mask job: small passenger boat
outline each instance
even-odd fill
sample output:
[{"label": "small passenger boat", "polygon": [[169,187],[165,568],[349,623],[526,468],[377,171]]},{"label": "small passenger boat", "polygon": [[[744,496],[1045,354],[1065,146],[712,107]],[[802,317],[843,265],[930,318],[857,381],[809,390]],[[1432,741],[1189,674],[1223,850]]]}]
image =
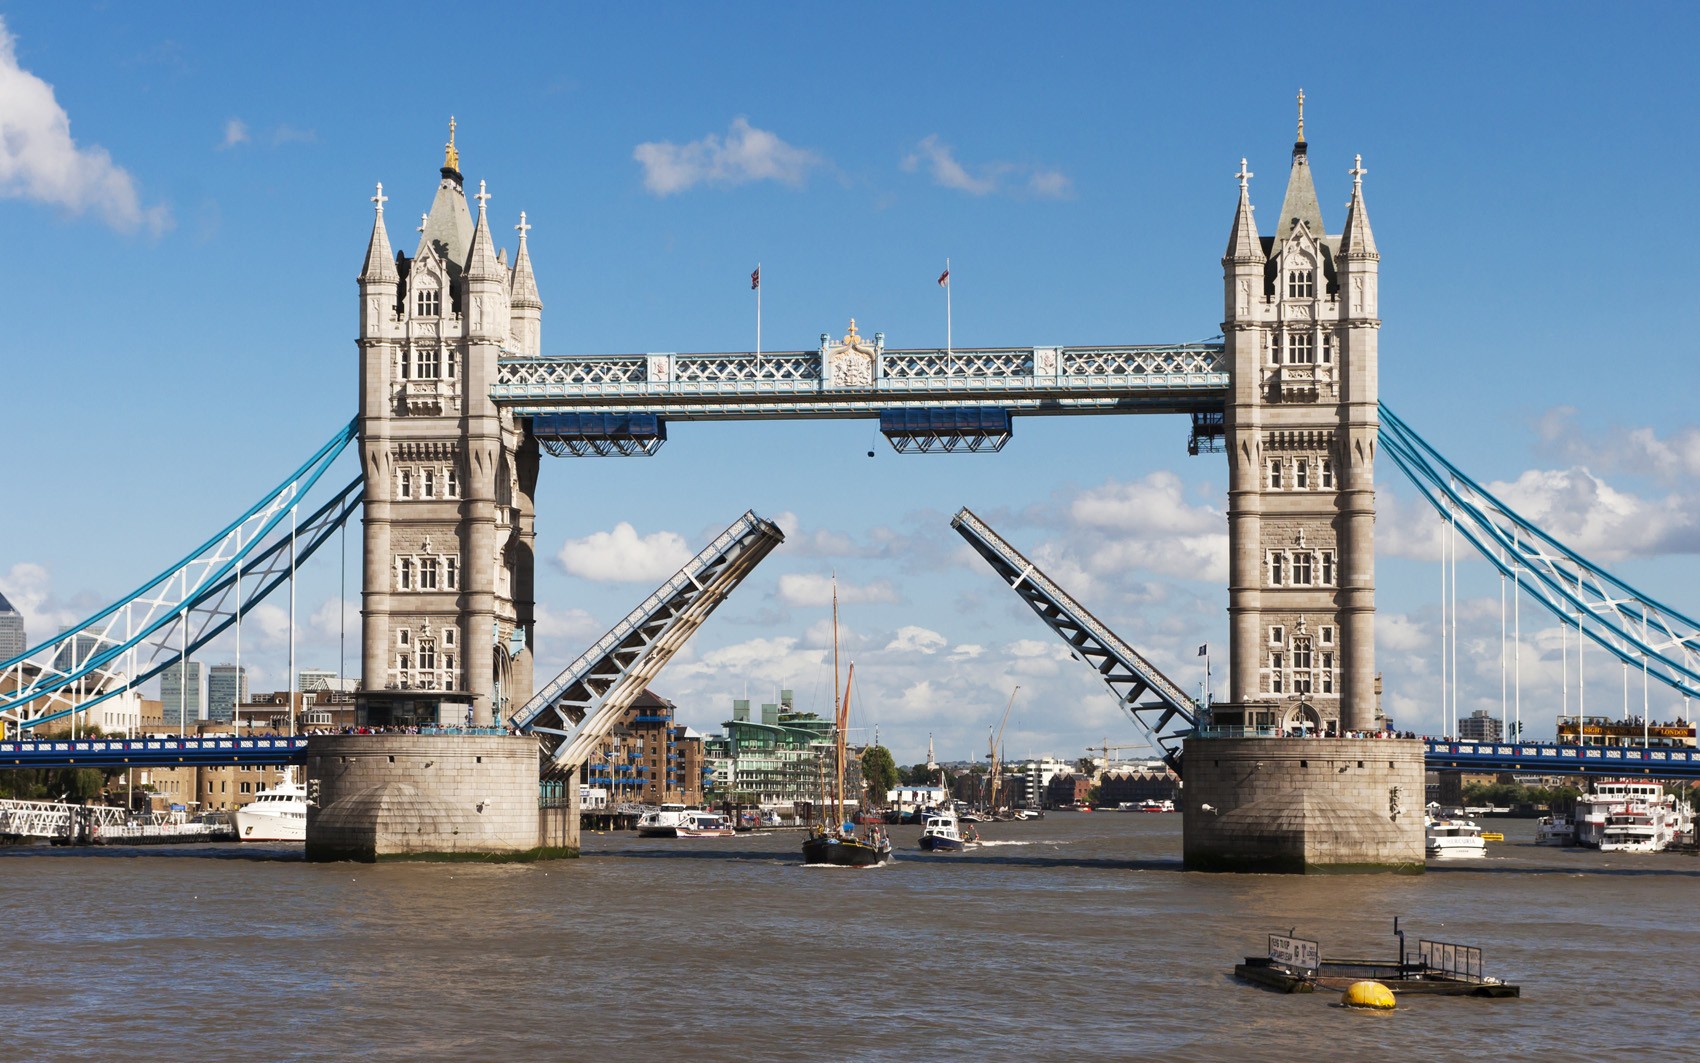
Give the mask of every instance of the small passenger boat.
[{"label": "small passenger boat", "polygon": [[1429,859],[1479,858],[1485,856],[1485,844],[1480,827],[1471,820],[1460,817],[1430,818],[1426,829],[1425,852]]},{"label": "small passenger boat", "polygon": [[919,841],[920,848],[926,851],[954,853],[964,851],[967,845],[967,840],[962,833],[954,816],[944,815],[932,815],[926,819]]}]

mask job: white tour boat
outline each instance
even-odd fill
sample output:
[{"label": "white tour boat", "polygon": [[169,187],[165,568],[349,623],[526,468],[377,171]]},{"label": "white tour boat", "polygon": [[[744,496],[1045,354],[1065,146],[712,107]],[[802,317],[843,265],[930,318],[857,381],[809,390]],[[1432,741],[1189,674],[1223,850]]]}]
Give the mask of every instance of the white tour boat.
[{"label": "white tour boat", "polygon": [[1646,781],[1613,780],[1596,782],[1591,792],[1577,799],[1575,820],[1577,844],[1609,851],[1660,852],[1692,827],[1691,815],[1685,804],[1666,794],[1661,783]]},{"label": "white tour boat", "polygon": [[637,821],[635,828],[640,837],[678,837],[678,829],[685,821],[686,807],[682,804],[664,803],[657,808],[646,810]]},{"label": "white tour boat", "polygon": [[1566,815],[1554,814],[1541,817],[1537,823],[1535,840],[1538,845],[1571,846],[1575,844],[1576,833],[1574,825]]},{"label": "white tour boat", "polygon": [[1471,820],[1460,817],[1429,818],[1426,830],[1425,850],[1427,857],[1432,859],[1477,858],[1485,856],[1485,844],[1480,827]]},{"label": "white tour boat", "polygon": [[231,814],[239,841],[305,841],[307,807],[305,786],[287,778],[278,782],[273,788],[261,791],[251,802]]},{"label": "white tour boat", "polygon": [[686,811],[683,815],[681,823],[676,827],[674,836],[681,838],[727,837],[735,836],[735,828],[731,820],[722,814],[703,811]]}]

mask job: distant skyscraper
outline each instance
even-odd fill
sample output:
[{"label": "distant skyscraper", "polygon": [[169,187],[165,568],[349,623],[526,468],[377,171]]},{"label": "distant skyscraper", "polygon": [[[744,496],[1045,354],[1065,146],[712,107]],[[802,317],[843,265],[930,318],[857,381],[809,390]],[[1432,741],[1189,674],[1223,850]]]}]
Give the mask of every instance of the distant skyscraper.
[{"label": "distant skyscraper", "polygon": [[4,595],[0,593],[0,661],[9,660],[22,654],[27,648],[27,639],[23,616],[7,600]]},{"label": "distant skyscraper", "polygon": [[1487,742],[1499,742],[1502,737],[1502,727],[1501,720],[1492,716],[1485,710],[1476,710],[1468,717],[1458,721],[1459,738],[1466,741]]},{"label": "distant skyscraper", "polygon": [[211,721],[230,722],[234,717],[236,705],[247,701],[249,693],[245,667],[228,664],[212,665],[209,671],[207,705],[207,719]]},{"label": "distant skyscraper", "polygon": [[323,669],[303,669],[298,672],[298,683],[297,690],[304,693],[309,693],[320,690],[332,690],[337,688],[338,682],[338,676],[335,671]]},{"label": "distant skyscraper", "polygon": [[203,718],[205,705],[203,665],[199,662],[189,660],[186,669],[181,661],[167,666],[160,674],[161,704],[165,723],[168,728],[191,729]]}]

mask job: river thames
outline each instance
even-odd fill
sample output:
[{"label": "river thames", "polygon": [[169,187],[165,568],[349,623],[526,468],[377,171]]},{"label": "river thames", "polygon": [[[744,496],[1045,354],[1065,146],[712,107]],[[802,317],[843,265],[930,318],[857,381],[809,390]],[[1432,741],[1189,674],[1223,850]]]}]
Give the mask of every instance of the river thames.
[{"label": "river thames", "polygon": [[[983,826],[991,845],[962,856],[928,856],[913,847],[916,828],[897,828],[900,860],[871,871],[801,867],[796,833],[689,841],[586,834],[583,860],[531,865],[307,864],[289,847],[186,846],[167,849],[0,849],[7,976],[5,1058],[23,1060],[140,1059],[982,1060],[1026,1056],[1191,1060],[1305,1058],[1693,1059],[1700,1028],[1692,985],[1700,861],[1688,854],[1623,855],[1535,847],[1530,820],[1493,821],[1507,836],[1482,860],[1433,867],[1423,876],[1282,877],[1182,873],[1179,815],[1051,813],[1044,821]],[[1321,940],[1324,955],[1394,955],[1393,915],[1409,935],[1481,946],[1487,973],[1522,985],[1521,1000],[1409,999],[1391,1014],[1341,1009],[1332,993],[1285,996],[1239,984],[1228,973],[1274,930]]]}]

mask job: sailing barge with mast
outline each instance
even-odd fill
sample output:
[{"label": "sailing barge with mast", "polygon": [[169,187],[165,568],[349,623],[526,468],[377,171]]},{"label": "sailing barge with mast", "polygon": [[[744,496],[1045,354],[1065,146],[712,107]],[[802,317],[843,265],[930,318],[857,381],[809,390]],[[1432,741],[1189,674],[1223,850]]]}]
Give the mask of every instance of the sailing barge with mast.
[{"label": "sailing barge with mast", "polygon": [[845,822],[844,795],[844,771],[850,692],[854,674],[853,662],[846,678],[841,699],[838,698],[839,661],[838,657],[836,581],[833,583],[835,731],[834,784],[832,794],[832,819],[830,823],[815,824],[802,847],[804,864],[860,867],[877,865],[891,858],[892,845],[882,828],[870,826],[859,837]]}]

